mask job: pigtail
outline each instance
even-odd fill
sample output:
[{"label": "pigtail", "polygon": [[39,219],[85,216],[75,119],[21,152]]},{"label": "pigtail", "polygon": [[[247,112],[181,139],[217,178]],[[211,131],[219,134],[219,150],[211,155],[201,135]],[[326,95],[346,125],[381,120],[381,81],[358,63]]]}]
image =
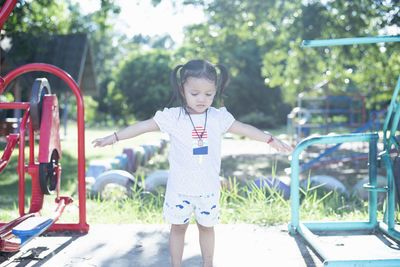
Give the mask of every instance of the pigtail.
[{"label": "pigtail", "polygon": [[223,98],[222,100],[223,95],[223,91],[229,81],[229,72],[227,68],[223,65],[221,64],[217,64],[214,66],[220,70],[219,78],[217,82],[217,89],[219,102],[219,106],[223,106]]},{"label": "pigtail", "polygon": [[184,65],[179,65],[175,67],[172,72],[170,78],[171,85],[173,89],[173,95],[168,105],[171,105],[174,100],[176,98],[181,105],[182,106],[184,106],[184,101],[181,90],[182,90],[182,86],[180,81],[178,81],[178,76],[177,78],[178,72],[183,66]]}]

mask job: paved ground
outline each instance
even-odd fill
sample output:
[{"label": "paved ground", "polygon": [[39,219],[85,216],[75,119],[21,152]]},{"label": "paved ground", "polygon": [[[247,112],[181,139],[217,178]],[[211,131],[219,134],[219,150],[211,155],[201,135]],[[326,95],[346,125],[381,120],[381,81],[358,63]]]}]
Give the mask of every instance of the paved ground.
[{"label": "paved ground", "polygon": [[[59,233],[48,233],[44,236],[38,237],[23,247],[19,252],[14,254],[0,253],[0,267],[23,266],[86,266],[111,267],[115,266],[152,267],[159,267],[170,266],[168,246],[169,224],[131,224],[129,225],[92,225],[88,234],[82,235]],[[266,227],[245,224],[216,225],[215,267],[245,267],[277,266],[281,267],[306,266],[322,266],[322,262],[299,235],[292,236],[288,234],[287,227],[283,225]],[[319,236],[320,243],[332,258],[339,259],[400,259],[400,244],[396,243],[382,235],[364,235],[354,232],[350,234],[339,236]],[[196,225],[190,225],[186,236],[183,263],[183,267],[201,267],[201,256],[198,241],[198,231]]]},{"label": "paved ground", "polygon": [[[88,234],[83,236],[73,235],[63,235],[52,233],[37,238],[27,244],[17,254],[0,254],[0,266],[91,266],[102,266],[107,267],[114,266],[157,267],[170,266],[168,244],[169,224],[154,225],[133,225],[92,225]],[[318,266],[322,263],[307,246],[299,236],[293,237],[289,235],[286,226],[263,227],[254,225],[243,224],[231,225],[216,225],[215,267],[224,267],[247,266],[251,267],[264,266]],[[201,256],[198,241],[198,231],[196,225],[190,225],[186,237],[183,266],[190,267],[201,266]]]},{"label": "paved ground", "polygon": [[[169,224],[130,224],[128,225],[90,225],[90,232],[85,235],[77,235],[73,233],[47,233],[43,236],[36,238],[25,246],[17,253],[0,253],[0,267],[45,266],[53,267],[64,266],[80,267],[84,266],[111,267],[115,266],[150,267],[159,267],[170,266],[168,246]],[[286,225],[264,227],[246,224],[218,224],[216,230],[215,267],[252,267],[277,266],[281,267],[306,266],[322,266],[321,260],[299,235],[292,236],[288,233]],[[336,236],[326,236],[319,238],[323,246],[331,253],[333,258],[344,259],[400,258],[400,245],[380,235],[363,236],[352,232],[350,235]],[[198,241],[198,231],[196,225],[190,225],[186,236],[183,267],[201,267],[201,256]],[[274,153],[266,144],[252,143],[230,145],[233,140],[224,140],[225,155],[234,155],[242,153],[255,154]]]}]

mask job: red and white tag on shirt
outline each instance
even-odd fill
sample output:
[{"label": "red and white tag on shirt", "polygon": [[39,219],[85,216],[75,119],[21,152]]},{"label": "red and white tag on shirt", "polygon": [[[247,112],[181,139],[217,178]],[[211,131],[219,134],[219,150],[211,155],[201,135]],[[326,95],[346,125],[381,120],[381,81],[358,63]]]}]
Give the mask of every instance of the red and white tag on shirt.
[{"label": "red and white tag on shirt", "polygon": [[193,155],[207,155],[208,153],[208,141],[207,130],[206,130],[201,126],[199,126],[192,130],[192,139]]}]

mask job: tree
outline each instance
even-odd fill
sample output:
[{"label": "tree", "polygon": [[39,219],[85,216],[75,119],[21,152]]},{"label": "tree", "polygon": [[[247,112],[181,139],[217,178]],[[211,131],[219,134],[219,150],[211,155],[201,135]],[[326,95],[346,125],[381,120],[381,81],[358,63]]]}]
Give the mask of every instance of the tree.
[{"label": "tree", "polygon": [[118,55],[119,51],[117,46],[113,43],[119,37],[115,35],[114,30],[113,20],[120,12],[120,7],[115,4],[115,0],[100,0],[100,9],[92,13],[83,16],[80,12],[79,3],[73,4],[68,0],[71,18],[71,22],[69,32],[76,33],[87,33],[90,37],[90,42],[93,54],[96,74],[99,90],[99,95],[93,98],[98,102],[97,109],[97,120],[106,124],[109,118],[110,108],[110,103],[107,88],[110,82],[112,81],[111,74],[114,68],[117,64]]},{"label": "tree", "polygon": [[116,122],[120,121],[126,124],[135,120],[142,120],[147,119],[153,116],[155,111],[167,105],[171,97],[171,88],[169,84],[171,68],[170,64],[171,57],[169,52],[161,49],[153,49],[145,51],[138,49],[129,54],[113,72],[113,81],[109,87],[109,93],[112,100],[111,114]]},{"label": "tree", "polygon": [[246,5],[253,3],[249,1],[244,3],[239,1],[215,1],[206,6],[206,11],[209,16],[208,22],[190,26],[186,29],[185,41],[184,46],[177,50],[177,58],[183,58],[187,59],[195,57],[201,57],[215,63],[222,63],[228,67],[232,75],[230,84],[227,87],[225,93],[227,95],[225,103],[234,116],[243,121],[261,127],[268,127],[270,128],[282,123],[281,118],[278,119],[278,109],[282,104],[282,98],[280,88],[271,86],[267,82],[265,75],[262,74],[264,49],[260,46],[258,37],[254,35],[254,25],[249,20],[250,13],[248,13]]},{"label": "tree", "polygon": [[[70,24],[70,20],[68,16],[68,10],[65,1],[59,0],[43,0],[27,1],[23,0],[18,2],[4,25],[3,29],[6,34],[13,33],[20,33],[29,32],[30,34],[47,33],[52,33],[63,34],[67,33]],[[1,0],[0,4],[2,7],[7,0]]]},{"label": "tree", "polygon": [[[245,73],[249,66],[237,59],[237,50],[248,51],[242,47],[247,40],[255,40],[258,49],[252,51],[262,57],[261,76],[267,82],[267,86],[281,90],[284,99],[294,105],[297,95],[301,92],[310,91],[317,83],[326,80],[338,83],[337,90],[345,91],[348,87],[365,93],[369,109],[382,108],[382,104],[390,99],[398,75],[391,71],[399,68],[398,44],[345,46],[339,47],[305,48],[300,46],[302,40],[382,35],[387,31],[387,26],[399,27],[399,8],[395,1],[372,0],[368,1],[359,0],[351,1],[344,0],[330,1],[304,1],[298,0],[288,1],[252,0],[237,1],[221,0],[212,1],[192,0],[184,3],[202,5],[209,19],[202,25],[191,26],[188,30],[187,42],[189,47],[198,50],[199,54],[213,60],[218,58],[230,63],[233,74],[232,83],[240,73]],[[250,59],[254,55],[246,54]],[[189,55],[187,47],[184,52]],[[244,103],[249,107],[251,103]]]}]

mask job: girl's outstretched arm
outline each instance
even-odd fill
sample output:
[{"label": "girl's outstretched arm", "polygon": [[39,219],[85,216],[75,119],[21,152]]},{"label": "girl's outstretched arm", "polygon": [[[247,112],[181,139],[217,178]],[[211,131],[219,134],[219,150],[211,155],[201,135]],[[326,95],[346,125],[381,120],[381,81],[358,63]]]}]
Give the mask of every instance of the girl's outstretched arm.
[{"label": "girl's outstretched arm", "polygon": [[280,152],[286,152],[291,153],[293,150],[293,148],[287,144],[280,140],[274,137],[269,133],[264,132],[257,128],[251,125],[240,122],[236,120],[236,121],[233,122],[231,126],[228,130],[228,132],[240,135],[245,136],[251,139],[263,142],[267,142],[269,145],[275,149]]},{"label": "girl's outstretched arm", "polygon": [[155,119],[148,119],[150,120],[141,121],[133,124],[123,129],[108,136],[101,138],[96,139],[92,141],[93,146],[95,147],[97,146],[102,147],[104,146],[113,144],[118,141],[135,137],[144,133],[155,131],[159,131],[160,130],[157,124],[154,120]]}]

